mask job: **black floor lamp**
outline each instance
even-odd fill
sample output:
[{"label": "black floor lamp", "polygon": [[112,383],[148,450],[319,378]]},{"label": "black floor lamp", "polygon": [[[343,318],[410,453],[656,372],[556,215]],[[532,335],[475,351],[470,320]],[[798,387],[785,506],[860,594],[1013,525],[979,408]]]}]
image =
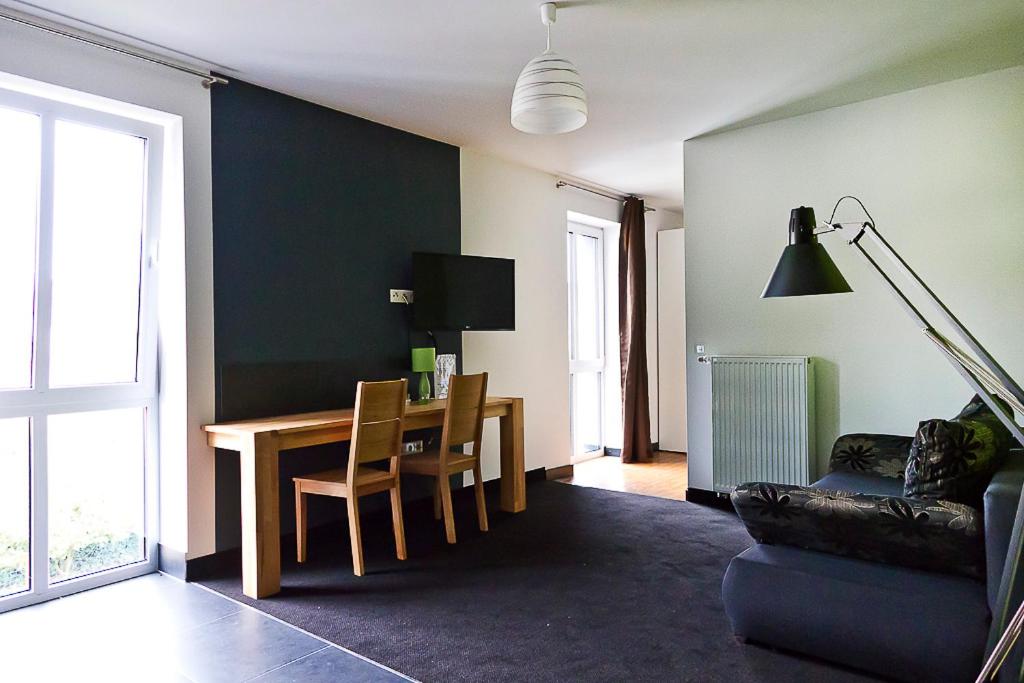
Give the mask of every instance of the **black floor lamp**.
[{"label": "black floor lamp", "polygon": [[[1013,412],[1006,409],[995,397],[1003,398],[1019,414],[1024,415],[1024,391],[877,231],[873,218],[858,198],[846,195],[838,200],[828,222],[816,226],[813,208],[799,207],[790,211],[789,242],[762,294],[763,298],[852,292],[851,288],[819,241],[817,236],[853,226],[858,231],[849,243],[855,246],[882,278],[903,308],[919,327],[924,335],[936,345],[970,386],[985,401],[1019,443],[1024,444],[1024,429],[1016,423]],[[1005,662],[1024,626],[1024,583],[1017,576],[1024,553],[1024,496],[1022,496],[1012,533],[989,639],[989,656],[978,678],[978,682],[993,680]],[[892,263],[898,272],[916,286],[936,308],[941,318],[953,328],[974,355],[961,348],[937,331],[862,244],[864,237],[869,238]],[[840,203],[847,199],[857,202],[868,220],[855,223],[833,222]],[[1021,605],[1012,618],[1009,613],[1012,605]],[[1020,679],[1024,671],[1018,671],[1013,680]]]}]

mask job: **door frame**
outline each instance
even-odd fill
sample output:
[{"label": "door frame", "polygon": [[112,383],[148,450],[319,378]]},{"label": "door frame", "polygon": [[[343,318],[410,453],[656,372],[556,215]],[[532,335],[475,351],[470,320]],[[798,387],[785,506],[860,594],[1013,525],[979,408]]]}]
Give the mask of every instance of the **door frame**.
[{"label": "door frame", "polygon": [[[567,265],[569,312],[570,435],[572,450],[570,462],[574,464],[605,455],[606,441],[604,375],[606,371],[606,350],[605,340],[607,299],[605,277],[604,229],[569,219],[567,223]],[[576,324],[577,316],[576,294],[578,288],[575,250],[572,237],[575,233],[597,239],[597,252],[596,285],[599,289],[598,322],[598,358],[582,360],[575,359],[578,344]],[[600,443],[597,449],[590,451],[577,451],[574,406],[576,387],[576,373],[597,373],[599,390],[598,394],[600,433]]]}]

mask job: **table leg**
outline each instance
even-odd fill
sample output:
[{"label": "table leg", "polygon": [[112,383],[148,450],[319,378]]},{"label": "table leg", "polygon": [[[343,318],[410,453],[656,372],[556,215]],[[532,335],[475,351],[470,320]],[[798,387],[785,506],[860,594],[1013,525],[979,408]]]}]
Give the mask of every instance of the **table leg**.
[{"label": "table leg", "polygon": [[278,450],[276,436],[269,433],[254,434],[243,446],[240,453],[241,493],[243,594],[256,600],[280,592],[280,530]]},{"label": "table leg", "polygon": [[500,417],[501,509],[510,512],[520,512],[526,509],[526,491],[524,449],[524,422],[523,399],[514,398],[508,413]]}]

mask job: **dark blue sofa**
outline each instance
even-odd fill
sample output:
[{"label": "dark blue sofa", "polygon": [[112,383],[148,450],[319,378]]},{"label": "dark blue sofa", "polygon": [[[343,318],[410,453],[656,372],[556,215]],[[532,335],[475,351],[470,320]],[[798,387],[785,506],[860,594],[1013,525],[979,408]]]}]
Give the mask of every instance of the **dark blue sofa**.
[{"label": "dark blue sofa", "polygon": [[[982,667],[992,608],[995,604],[1024,478],[1024,452],[1013,451],[985,489],[983,508],[985,580],[914,569],[780,545],[756,544],[732,559],[723,581],[722,598],[734,633],[740,638],[825,659],[902,681],[973,681]],[[886,496],[903,496],[903,480],[874,473],[848,471],[833,462],[832,471],[812,487]]]}]

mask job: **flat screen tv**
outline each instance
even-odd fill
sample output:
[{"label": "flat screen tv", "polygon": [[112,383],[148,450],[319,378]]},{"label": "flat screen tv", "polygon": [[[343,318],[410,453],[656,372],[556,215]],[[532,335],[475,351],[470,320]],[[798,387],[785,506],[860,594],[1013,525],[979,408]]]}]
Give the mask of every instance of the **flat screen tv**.
[{"label": "flat screen tv", "polygon": [[449,330],[515,330],[515,261],[511,259],[424,253],[414,253],[412,259],[414,297],[413,302],[413,327],[418,330],[442,331]]}]

